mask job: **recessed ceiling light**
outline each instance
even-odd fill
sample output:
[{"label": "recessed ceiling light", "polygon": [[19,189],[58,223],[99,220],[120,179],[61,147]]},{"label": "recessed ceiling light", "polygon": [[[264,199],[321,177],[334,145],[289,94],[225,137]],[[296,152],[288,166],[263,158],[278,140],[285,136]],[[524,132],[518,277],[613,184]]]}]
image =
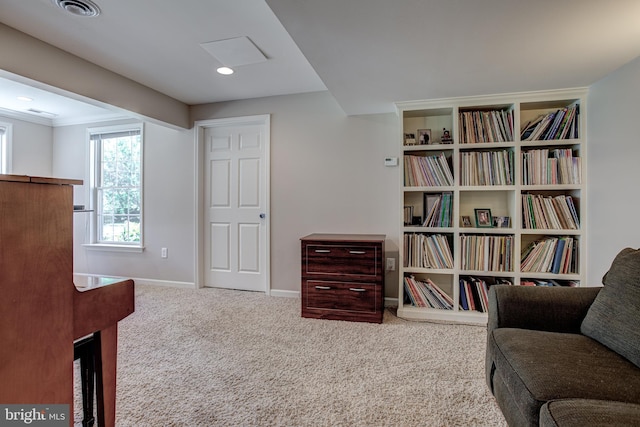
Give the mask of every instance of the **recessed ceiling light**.
[{"label": "recessed ceiling light", "polygon": [[224,75],[230,75],[234,73],[234,70],[228,67],[226,67],[222,66],[224,67],[219,67],[217,70],[218,73]]},{"label": "recessed ceiling light", "polygon": [[17,99],[21,101],[29,102],[33,101],[33,98],[28,97],[24,96],[18,96]]},{"label": "recessed ceiling light", "polygon": [[74,15],[85,17],[95,17],[100,14],[100,10],[97,5],[90,0],[52,0],[52,2],[64,10]]}]

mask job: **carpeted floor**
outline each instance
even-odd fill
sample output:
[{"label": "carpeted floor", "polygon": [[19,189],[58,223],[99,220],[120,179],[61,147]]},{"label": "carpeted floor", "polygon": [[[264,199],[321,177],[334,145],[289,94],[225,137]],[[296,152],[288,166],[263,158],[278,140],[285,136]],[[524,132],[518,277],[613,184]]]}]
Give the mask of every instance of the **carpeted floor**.
[{"label": "carpeted floor", "polygon": [[486,331],[484,327],[412,322],[399,319],[387,310],[382,325],[350,322],[306,319],[300,317],[299,299],[268,297],[263,294],[217,289],[190,290],[136,285],[136,312],[120,323],[117,416],[117,426],[492,426],[506,426],[505,422],[485,384],[483,366]]}]

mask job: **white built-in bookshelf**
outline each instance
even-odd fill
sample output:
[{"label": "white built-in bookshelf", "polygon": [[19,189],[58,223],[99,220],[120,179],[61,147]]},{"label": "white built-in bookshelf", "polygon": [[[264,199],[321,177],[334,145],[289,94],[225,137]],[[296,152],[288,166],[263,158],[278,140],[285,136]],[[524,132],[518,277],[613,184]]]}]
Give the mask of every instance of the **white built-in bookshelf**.
[{"label": "white built-in bookshelf", "polygon": [[465,323],[486,323],[486,292],[494,284],[550,286],[580,286],[585,276],[586,224],[586,88],[398,103],[397,107],[403,123],[403,132],[399,139],[402,153],[400,167],[401,178],[399,292],[398,316],[406,319],[451,321]]}]

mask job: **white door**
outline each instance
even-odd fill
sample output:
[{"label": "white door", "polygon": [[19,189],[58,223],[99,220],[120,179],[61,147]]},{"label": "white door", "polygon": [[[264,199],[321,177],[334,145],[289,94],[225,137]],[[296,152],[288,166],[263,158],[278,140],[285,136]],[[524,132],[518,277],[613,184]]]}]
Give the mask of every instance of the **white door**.
[{"label": "white door", "polygon": [[262,120],[215,125],[204,129],[205,179],[204,191],[205,195],[205,286],[266,292],[268,284],[268,229],[267,225],[268,189],[268,161],[269,127],[263,116]]}]

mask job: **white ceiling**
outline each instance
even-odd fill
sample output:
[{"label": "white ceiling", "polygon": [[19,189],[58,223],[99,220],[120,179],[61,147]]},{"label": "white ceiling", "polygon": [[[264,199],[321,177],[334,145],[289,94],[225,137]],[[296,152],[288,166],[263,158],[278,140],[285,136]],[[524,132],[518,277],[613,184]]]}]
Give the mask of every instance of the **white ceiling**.
[{"label": "white ceiling", "polygon": [[[394,111],[394,102],[411,100],[587,86],[640,55],[640,0],[250,0],[94,0],[103,11],[97,18],[81,18],[67,14],[48,0],[0,0],[0,19],[3,23],[190,105],[267,96],[329,90],[347,114],[362,114]],[[221,63],[199,45],[203,43],[245,36],[267,57],[267,61],[237,67],[233,76],[219,76],[215,70]],[[10,89],[1,84],[0,108],[13,108],[4,104]],[[51,111],[58,107],[48,105],[27,107]],[[69,113],[61,110],[57,116],[60,120]]]}]

